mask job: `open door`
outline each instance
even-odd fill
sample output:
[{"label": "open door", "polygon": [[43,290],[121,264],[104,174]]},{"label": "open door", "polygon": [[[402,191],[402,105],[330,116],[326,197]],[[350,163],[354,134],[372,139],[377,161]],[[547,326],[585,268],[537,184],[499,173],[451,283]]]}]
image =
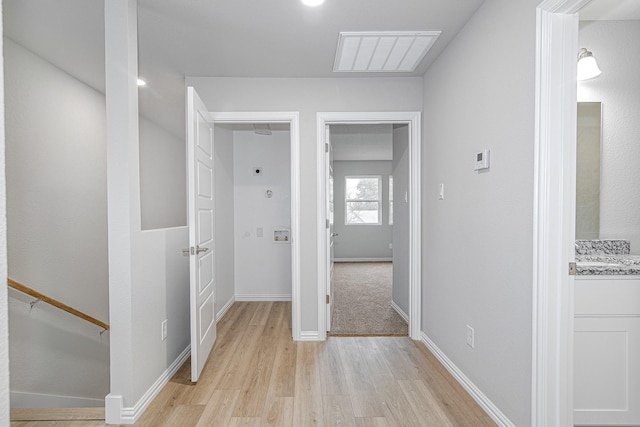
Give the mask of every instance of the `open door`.
[{"label": "open door", "polygon": [[333,299],[333,291],[332,280],[334,265],[334,239],[337,235],[334,231],[334,193],[333,189],[334,185],[333,174],[333,152],[331,142],[329,125],[325,125],[325,150],[327,171],[326,199],[327,197],[326,210],[327,231],[326,235],[327,241],[327,283],[326,287],[327,291],[327,303],[326,307],[327,311],[326,316],[327,322],[326,329],[329,333],[331,329]]},{"label": "open door", "polygon": [[216,336],[215,311],[215,269],[213,237],[214,232],[213,122],[207,109],[197,94],[193,87],[187,87],[187,96],[188,202],[190,274],[190,314],[191,336],[191,381],[197,381],[215,342]]}]

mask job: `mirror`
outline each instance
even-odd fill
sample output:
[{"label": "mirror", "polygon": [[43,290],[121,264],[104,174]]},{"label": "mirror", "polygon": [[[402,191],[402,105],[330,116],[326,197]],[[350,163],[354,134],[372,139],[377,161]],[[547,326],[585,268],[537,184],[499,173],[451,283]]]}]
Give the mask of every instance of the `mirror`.
[{"label": "mirror", "polygon": [[577,123],[576,197],[576,239],[599,239],[600,231],[600,188],[601,164],[602,116],[602,102],[578,102]]}]

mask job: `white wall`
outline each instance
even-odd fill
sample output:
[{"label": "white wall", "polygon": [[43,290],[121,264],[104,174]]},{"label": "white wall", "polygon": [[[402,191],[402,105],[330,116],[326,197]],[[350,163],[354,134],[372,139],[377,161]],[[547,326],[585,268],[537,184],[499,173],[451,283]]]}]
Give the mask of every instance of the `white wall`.
[{"label": "white wall", "polygon": [[[189,258],[182,255],[181,249],[188,246],[188,232],[187,227],[142,231],[140,209],[140,178],[137,70],[137,7],[135,0],[112,0],[105,3],[106,41],[107,173],[108,186],[109,290],[111,333],[111,359],[110,393],[106,399],[106,416],[109,423],[132,423],[159,389],[185,360],[190,339],[189,314]],[[161,341],[161,321],[168,320],[168,335],[166,341]]]},{"label": "white wall", "polygon": [[[392,161],[333,161],[334,181],[334,232],[339,234],[334,239],[334,257],[338,260],[392,260],[392,250],[389,246],[392,242],[392,231],[393,227],[389,225],[389,176],[392,172]],[[376,175],[381,176],[381,225],[371,225],[365,224],[345,225],[345,182],[346,176],[365,176],[367,175]]]},{"label": "white wall", "polygon": [[233,132],[230,125],[216,125],[214,127],[214,171],[215,223],[215,255],[216,259],[215,268],[216,276],[215,281],[216,285],[215,306],[216,318],[220,318],[226,308],[233,302],[235,294],[235,266],[234,209],[234,181],[233,140]]},{"label": "white wall", "polygon": [[[9,402],[9,360],[7,291],[3,285],[0,290],[0,425],[8,425],[10,417]],[[7,276],[7,239],[5,173],[5,118],[4,83],[0,86],[0,282],[5,283]],[[3,41],[0,39],[0,81],[4,82],[4,68]],[[0,7],[0,32],[2,29],[2,7]]]},{"label": "white wall", "polygon": [[597,59],[602,73],[598,78],[578,83],[578,101],[602,101],[602,146],[600,200],[600,239],[627,239],[631,241],[631,254],[640,254],[640,193],[636,184],[640,178],[640,80],[637,71],[640,66],[640,52],[637,43],[640,38],[640,21],[585,21],[580,23],[580,46],[590,49]]},{"label": "white wall", "polygon": [[301,331],[318,331],[317,215],[317,195],[316,170],[317,158],[316,135],[316,113],[322,111],[421,111],[423,104],[422,78],[233,78],[187,77],[186,84],[194,86],[210,111],[300,111],[300,158],[301,166],[300,187],[301,220],[300,231],[301,270],[301,304],[302,310]]},{"label": "white wall", "polygon": [[[486,0],[471,19],[424,76],[423,221],[423,254],[422,327],[424,332],[461,371],[517,426],[531,425],[532,325],[533,170],[536,8],[540,0]],[[474,153],[485,148],[491,149],[491,169],[484,173],[473,172]],[[466,324],[475,328],[475,349],[466,345]],[[445,185],[445,200],[438,201],[438,183]]]},{"label": "white wall", "polygon": [[187,191],[186,174],[186,149],[184,137],[178,138],[148,119],[140,116],[140,185],[142,225],[143,230],[167,228],[187,225],[187,208],[186,195]]},{"label": "white wall", "polygon": [[410,215],[408,203],[404,197],[409,187],[409,127],[405,125],[395,125],[392,132],[393,146],[393,168],[394,204],[392,240],[393,246],[393,279],[392,300],[405,314],[409,314],[409,260],[410,256],[409,243],[410,238],[409,229]]},{"label": "white wall", "polygon": [[[6,135],[7,175],[9,276],[14,279],[103,321],[108,321],[107,235],[105,124],[105,99],[103,95],[11,41],[5,38],[6,78]],[[11,317],[11,389],[15,392],[30,393],[39,403],[38,393],[103,399],[108,391],[109,371],[109,333],[99,336],[97,327],[84,325],[83,321],[60,312],[49,313],[46,307],[36,306],[29,315],[29,304],[12,298],[9,312]],[[83,372],[81,384],[71,379],[80,377],[77,372]]]},{"label": "white wall", "polygon": [[[233,152],[235,241],[235,288],[236,300],[268,299],[279,300],[290,300],[292,291],[291,268],[291,245],[287,243],[273,243],[274,231],[278,229],[290,229],[291,225],[290,135],[290,131],[272,131],[272,135],[258,135],[251,131],[233,131]],[[258,166],[262,171],[258,176],[253,172]],[[268,198],[265,193],[272,190],[272,197]],[[262,238],[258,234],[258,228],[262,228]]]}]

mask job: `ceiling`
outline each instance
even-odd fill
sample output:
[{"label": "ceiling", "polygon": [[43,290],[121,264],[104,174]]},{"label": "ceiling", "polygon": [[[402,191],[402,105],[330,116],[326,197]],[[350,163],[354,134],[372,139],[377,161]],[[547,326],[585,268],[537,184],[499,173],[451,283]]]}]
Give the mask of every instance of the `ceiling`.
[{"label": "ceiling", "polygon": [[[328,0],[321,7],[309,8],[294,0],[138,0],[139,75],[148,82],[148,86],[140,90],[140,109],[144,115],[179,137],[184,138],[184,76],[285,77],[421,76],[484,1],[482,0]],[[67,72],[98,90],[104,93],[104,0],[3,0],[5,35]],[[333,73],[333,65],[339,33],[343,31],[371,31],[375,30],[413,31],[420,30],[439,30],[443,33],[413,73]]]}]

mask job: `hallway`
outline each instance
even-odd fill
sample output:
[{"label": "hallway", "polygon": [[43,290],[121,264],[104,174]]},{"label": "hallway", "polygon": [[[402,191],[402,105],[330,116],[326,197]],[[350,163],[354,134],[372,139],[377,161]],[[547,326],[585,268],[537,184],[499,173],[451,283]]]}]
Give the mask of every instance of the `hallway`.
[{"label": "hallway", "polygon": [[[199,382],[193,386],[189,379],[190,366],[187,362],[166,386],[135,425],[142,426],[312,426],[494,426],[492,421],[423,346],[404,337],[386,337],[330,338],[325,342],[292,342],[291,337],[291,304],[287,302],[236,302],[225,316],[218,323],[218,339]],[[73,422],[11,423],[16,427],[102,425],[102,423]]]}]

